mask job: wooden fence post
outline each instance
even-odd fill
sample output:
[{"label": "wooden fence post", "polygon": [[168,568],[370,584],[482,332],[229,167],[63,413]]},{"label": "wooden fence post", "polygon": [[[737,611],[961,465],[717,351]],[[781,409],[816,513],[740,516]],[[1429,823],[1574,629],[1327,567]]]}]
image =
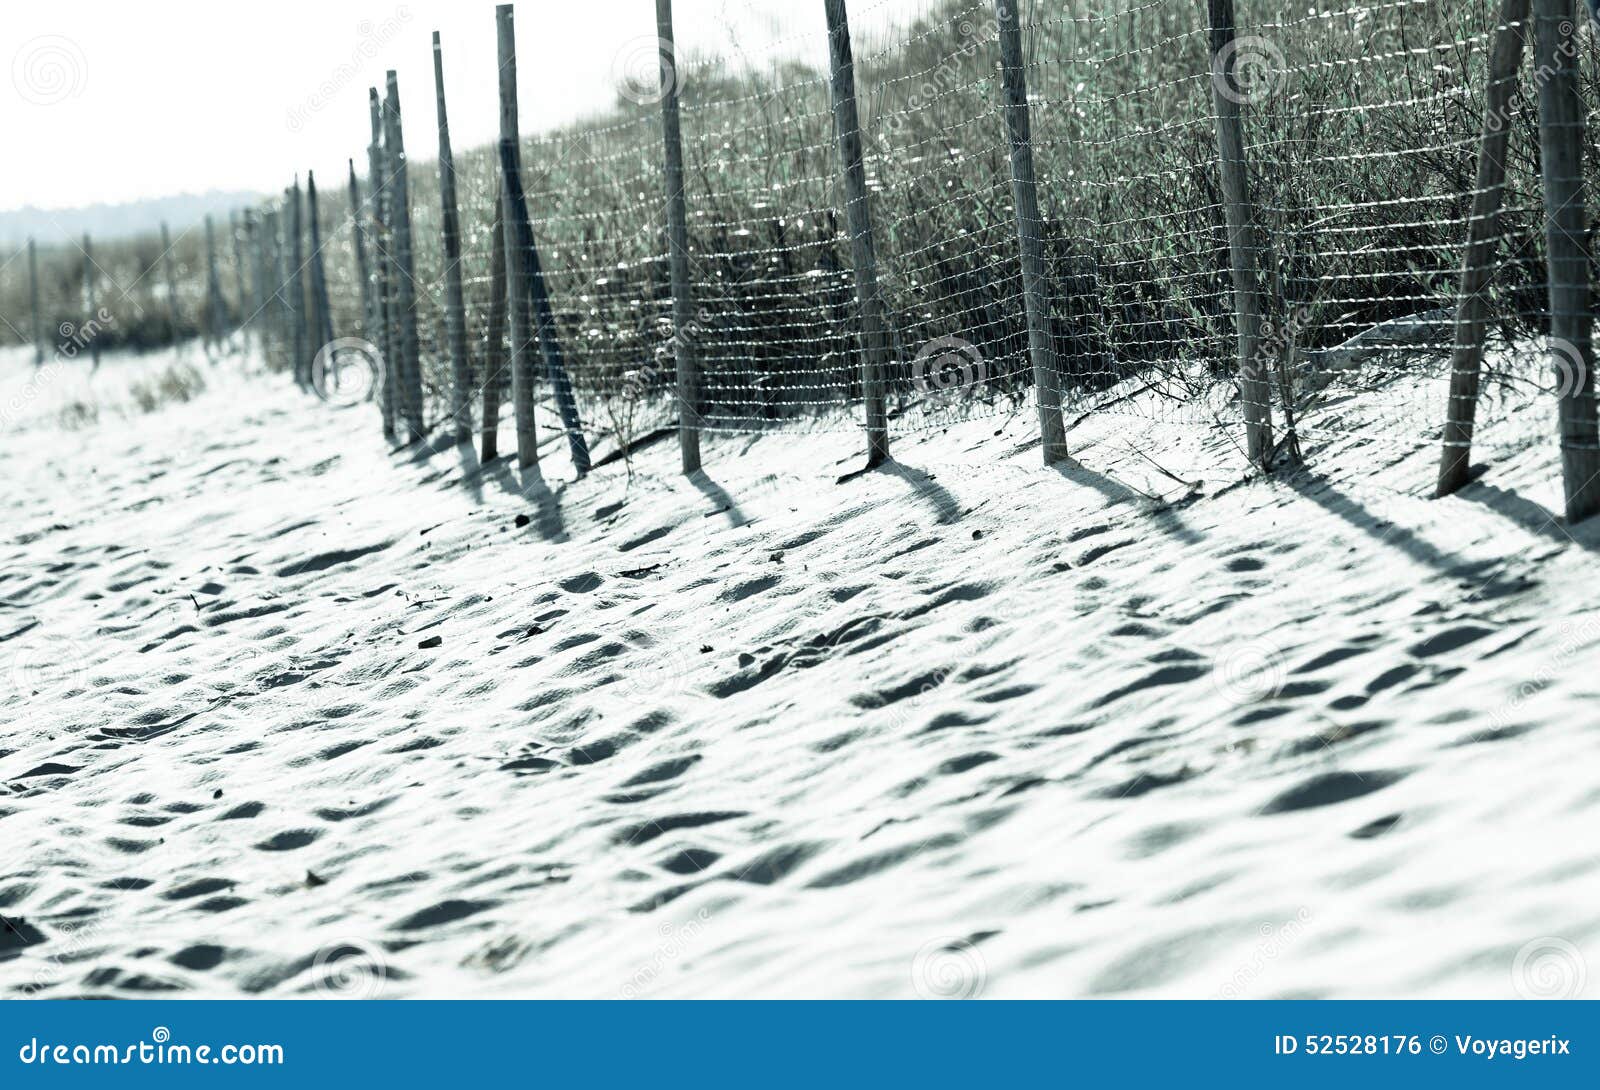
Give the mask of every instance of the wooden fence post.
[{"label": "wooden fence post", "polygon": [[889,352],[883,305],[877,279],[875,248],[862,153],[854,79],[852,48],[845,0],[824,0],[829,36],[833,111],[836,127],[858,305],[869,468],[885,462],[889,456],[887,424],[885,371]]},{"label": "wooden fence post", "polygon": [[173,268],[172,249],[167,222],[162,221],[161,228],[162,262],[167,291],[172,344],[176,350],[179,343],[181,322],[175,276]]},{"label": "wooden fence post", "polygon": [[673,356],[675,368],[682,472],[692,474],[701,468],[700,431],[700,387],[692,287],[690,280],[686,207],[672,10],[672,0],[656,0],[665,156],[665,189],[674,323]]},{"label": "wooden fence post", "polygon": [[292,367],[294,336],[287,292],[288,275],[287,256],[287,218],[284,210],[270,209],[267,213],[267,232],[269,268],[273,286],[270,308],[277,346],[274,358],[281,369]]},{"label": "wooden fence post", "polygon": [[1016,0],[995,0],[1002,71],[1003,107],[1010,147],[1010,163],[1019,248],[1024,306],[1045,465],[1068,456],[1061,411],[1060,378],[1052,335],[1042,233],[1035,175],[1023,53]]},{"label": "wooden fence post", "polygon": [[376,342],[383,358],[379,403],[384,436],[392,441],[397,437],[396,425],[398,385],[396,334],[393,324],[392,284],[394,279],[388,233],[388,203],[387,166],[382,137],[381,103],[376,88],[369,88],[369,105],[371,140],[368,149],[372,212],[370,236],[373,248],[373,293],[374,315],[378,322]]},{"label": "wooden fence post", "polygon": [[[516,241],[510,256],[525,266],[525,279],[533,313],[533,323],[547,378],[550,382],[574,467],[580,476],[590,471],[591,464],[573,389],[566,366],[531,223],[517,163],[508,161],[505,168],[507,187],[505,205],[512,237]],[[502,155],[507,147],[502,144]]]},{"label": "wooden fence post", "polygon": [[36,368],[43,365],[44,359],[44,340],[40,309],[37,258],[35,241],[31,236],[28,240],[28,254],[30,285],[31,332],[34,345],[34,360]]},{"label": "wooden fence post", "polygon": [[308,171],[307,194],[308,215],[310,230],[310,264],[312,300],[312,318],[313,342],[316,346],[313,357],[335,340],[322,246],[319,206],[313,171]]},{"label": "wooden fence post", "polygon": [[302,275],[303,259],[301,249],[302,231],[300,189],[296,174],[294,185],[285,192],[286,208],[285,226],[288,236],[285,258],[286,262],[288,315],[292,339],[292,365],[295,382],[303,389],[309,389],[309,364],[304,283]]},{"label": "wooden fence post", "polygon": [[242,241],[237,211],[229,210],[229,224],[235,268],[235,280],[237,304],[236,325],[239,331],[242,347],[247,335],[245,320],[249,312],[249,304],[247,300],[246,275]]},{"label": "wooden fence post", "polygon": [[442,51],[439,33],[435,30],[432,35],[439,148],[440,190],[444,260],[446,335],[452,370],[451,416],[456,443],[470,443],[472,436],[470,391],[472,385],[471,362],[467,348],[465,310],[461,274],[461,255],[455,169],[449,135],[442,63]]},{"label": "wooden fence post", "polygon": [[526,263],[521,259],[510,207],[510,172],[520,172],[520,160],[513,4],[500,4],[496,6],[500,113],[500,174],[509,321],[511,385],[516,431],[519,469],[535,465],[538,461],[534,412],[531,317],[529,312]]},{"label": "wooden fence post", "polygon": [[1474,193],[1462,263],[1455,319],[1450,383],[1436,496],[1448,495],[1467,484],[1482,360],[1489,323],[1488,285],[1494,271],[1493,260],[1498,239],[1506,169],[1506,155],[1511,119],[1511,107],[1524,48],[1531,0],[1503,0],[1490,58],[1487,92]]},{"label": "wooden fence post", "polygon": [[367,233],[363,215],[359,181],[352,158],[347,160],[348,172],[348,188],[354,252],[357,270],[357,278],[360,297],[363,332],[367,341],[376,347],[378,336],[373,310],[372,286],[369,279],[371,274],[368,257],[366,241]]},{"label": "wooden fence post", "polygon": [[207,252],[207,328],[209,349],[213,350],[220,345],[223,335],[225,307],[217,264],[213,222],[211,214],[204,217]]},{"label": "wooden fence post", "polygon": [[386,183],[395,261],[394,308],[398,326],[399,357],[396,371],[401,383],[395,402],[406,428],[406,442],[420,441],[425,436],[420,371],[420,352],[416,308],[415,272],[409,204],[408,169],[404,147],[401,109],[396,70],[387,70],[386,75],[385,122],[386,165],[390,173]]},{"label": "wooden fence post", "polygon": [[92,322],[96,327],[89,339],[93,369],[97,370],[100,365],[96,271],[92,255],[92,243],[89,234],[85,233],[83,237],[83,284],[87,319],[78,327],[81,334],[83,325]]},{"label": "wooden fence post", "polygon": [[264,357],[267,350],[267,337],[269,330],[267,319],[267,271],[264,216],[257,210],[247,210],[244,216],[247,246],[251,253],[253,290],[251,303],[252,309],[250,324],[254,331],[257,351]]},{"label": "wooden fence post", "polygon": [[1237,337],[1239,394],[1246,426],[1248,458],[1264,471],[1270,471],[1273,452],[1269,377],[1259,344],[1262,313],[1258,265],[1259,249],[1244,144],[1241,107],[1246,95],[1236,75],[1234,0],[1209,0],[1211,76],[1220,172],[1233,278]]},{"label": "wooden fence post", "polygon": [[1576,522],[1600,511],[1600,438],[1597,434],[1589,260],[1582,176],[1584,121],[1577,87],[1575,10],[1572,0],[1533,0],[1533,17],[1536,67],[1539,79],[1540,142],[1546,225],[1551,358],[1558,386],[1560,434],[1567,521]]},{"label": "wooden fence post", "polygon": [[498,183],[491,232],[491,285],[484,357],[483,402],[481,428],[481,462],[486,463],[498,457],[498,432],[505,363],[505,346],[507,315],[507,269],[505,257],[504,203]]}]

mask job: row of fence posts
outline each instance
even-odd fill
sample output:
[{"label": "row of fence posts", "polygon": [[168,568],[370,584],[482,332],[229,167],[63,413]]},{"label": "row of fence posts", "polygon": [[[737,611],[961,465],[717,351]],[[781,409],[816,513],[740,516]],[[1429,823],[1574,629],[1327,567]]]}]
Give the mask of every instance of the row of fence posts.
[{"label": "row of fence posts", "polygon": [[[1588,249],[1581,177],[1583,118],[1576,80],[1574,0],[1502,0],[1493,42],[1476,185],[1463,254],[1438,495],[1466,484],[1489,313],[1488,291],[1505,181],[1509,111],[1532,12],[1546,224],[1553,364],[1564,369],[1559,409],[1566,515],[1573,522],[1600,510],[1600,446],[1595,414]],[[542,361],[577,471],[591,465],[530,221],[522,178],[513,5],[497,5],[500,125],[490,301],[481,383],[481,458],[496,458],[501,373],[508,366],[519,468],[537,464],[534,352]],[[382,361],[378,399],[385,436],[405,444],[425,439],[409,185],[397,76],[390,70],[383,95],[369,88],[368,198],[363,200],[353,159],[349,164],[349,192],[363,327]],[[1243,128],[1244,95],[1235,70],[1236,30],[1233,0],[1207,0],[1215,130],[1234,296],[1238,391],[1250,461],[1267,472],[1294,442],[1294,424],[1285,361],[1264,348],[1261,254]],[[282,206],[245,214],[244,234],[252,241],[255,289],[248,306],[240,231],[232,222],[239,303],[261,343],[274,338],[289,357],[295,381],[308,389],[325,380],[335,341],[314,176],[307,174],[310,251],[303,254],[302,195],[297,176]],[[885,397],[889,341],[864,164],[846,0],[823,0],[828,30],[832,100],[855,285],[869,468],[890,458]],[[1054,350],[1017,0],[995,0],[1001,67],[1002,113],[1007,132],[1028,345],[1045,463],[1066,457],[1059,373]],[[656,0],[664,147],[663,176],[674,332],[672,342],[682,470],[691,474],[701,467],[702,388],[699,374],[671,0]],[[438,127],[446,344],[451,376],[449,431],[456,442],[470,442],[474,371],[467,340],[456,180],[446,112],[441,42],[432,39]],[[207,216],[207,297],[204,330],[209,346],[224,336],[222,297],[211,219]],[[1288,438],[1274,445],[1270,375],[1279,367]],[[36,361],[44,359],[35,247],[28,243]],[[179,315],[166,224],[162,226],[163,265],[174,329]],[[83,289],[90,314],[95,312],[95,280],[91,241],[84,236]]]},{"label": "row of fence posts", "polygon": [[[482,459],[496,458],[501,371],[508,368],[519,468],[537,464],[534,352],[539,353],[577,472],[587,472],[591,463],[532,229],[522,177],[513,4],[496,6],[500,112],[490,303],[482,375]],[[369,89],[372,135],[368,150],[369,196],[363,200],[353,161],[350,165],[350,198],[363,327],[382,362],[379,401],[385,435],[404,444],[424,439],[409,194],[396,72],[387,72],[385,97]],[[869,468],[889,459],[886,393],[890,340],[880,287],[854,80],[854,62],[845,0],[826,0],[832,97],[855,282]],[[1047,464],[1066,455],[1058,378],[1050,329],[1041,223],[1033,164],[1019,20],[1012,0],[996,0],[1008,127],[1030,353]],[[697,365],[695,318],[671,0],[656,0],[664,148],[663,171],[673,319],[672,351],[682,470],[700,470],[703,390]],[[286,192],[281,228],[269,210],[255,232],[257,267],[287,266],[273,299],[260,301],[267,327],[289,353],[297,383],[314,386],[312,344],[333,344],[313,185],[309,178],[311,254],[302,258],[299,179]],[[449,431],[457,442],[470,442],[474,371],[467,344],[455,171],[448,130],[441,43],[435,31],[433,49],[438,124],[446,347],[451,375]],[[310,267],[310,303],[301,271]]]},{"label": "row of fence posts", "polygon": [[[1600,435],[1594,391],[1590,265],[1582,181],[1583,117],[1576,72],[1577,28],[1574,0],[1502,0],[1492,42],[1475,188],[1462,257],[1437,496],[1449,495],[1471,481],[1470,454],[1483,357],[1489,325],[1489,291],[1506,177],[1506,155],[1512,107],[1531,9],[1547,251],[1550,365],[1557,378],[1565,515],[1573,523],[1600,511]],[[1235,70],[1235,17],[1233,0],[1208,0],[1213,96],[1221,180],[1234,286],[1239,391],[1250,459],[1269,472],[1282,449],[1294,450],[1293,406],[1286,360],[1262,348],[1261,248],[1252,204],[1242,118],[1243,95]],[[1289,434],[1285,445],[1273,445],[1270,373],[1278,367]]]},{"label": "row of fence posts", "polygon": [[1535,84],[1538,96],[1540,157],[1546,232],[1550,362],[1558,380],[1558,410],[1566,518],[1574,522],[1600,511],[1600,435],[1595,410],[1589,253],[1582,179],[1584,124],[1576,71],[1577,31],[1573,0],[1501,0],[1489,61],[1488,84],[1474,195],[1462,260],[1442,455],[1436,495],[1449,495],[1473,479],[1470,456],[1489,315],[1489,290],[1503,202],[1511,112],[1531,14]]},{"label": "row of fence posts", "polygon": [[[200,314],[200,329],[207,354],[220,349],[228,333],[227,305],[220,278],[212,216],[203,218],[206,243],[206,287]],[[93,368],[100,366],[100,346],[93,330],[99,326],[99,267],[95,261],[92,236],[85,232],[80,243],[79,287],[85,320],[76,333],[64,327],[59,333],[66,340],[80,335],[90,351]],[[31,330],[35,366],[42,366],[47,358],[47,339],[42,311],[36,240],[30,237],[27,244]],[[181,320],[173,261],[173,245],[168,224],[160,223],[161,263],[165,285],[169,327],[174,344],[178,343]],[[230,229],[236,270],[236,298],[241,324],[250,305],[244,269],[244,243],[236,215],[230,213]],[[251,213],[245,215],[246,234],[251,234]]]}]

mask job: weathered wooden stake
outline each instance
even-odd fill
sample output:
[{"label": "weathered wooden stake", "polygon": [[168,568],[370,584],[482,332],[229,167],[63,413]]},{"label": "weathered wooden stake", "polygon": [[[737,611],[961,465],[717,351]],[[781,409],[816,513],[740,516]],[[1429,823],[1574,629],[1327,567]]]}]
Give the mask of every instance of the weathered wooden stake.
[{"label": "weathered wooden stake", "polygon": [[308,171],[307,194],[308,215],[310,230],[310,283],[312,295],[311,305],[313,342],[312,351],[313,358],[335,339],[321,238],[319,206],[313,171]]},{"label": "weathered wooden stake", "polygon": [[[566,367],[557,328],[538,253],[519,170],[515,162],[508,159],[504,165],[507,187],[505,205],[514,244],[511,256],[520,254],[533,313],[533,322],[547,378],[550,382],[575,469],[581,476],[589,471],[591,464],[573,389]],[[501,150],[504,157],[508,147],[502,142]]]},{"label": "weathered wooden stake", "polygon": [[404,149],[402,119],[396,71],[390,69],[386,72],[385,125],[385,158],[389,176],[386,181],[396,273],[394,288],[395,316],[397,320],[399,349],[397,373],[400,383],[396,404],[405,427],[404,437],[407,442],[418,442],[425,436],[420,369],[420,352],[416,308],[415,270],[409,202],[407,157]]},{"label": "weathered wooden stake", "polygon": [[97,294],[96,271],[92,255],[92,244],[89,234],[85,233],[83,240],[83,281],[85,297],[86,317],[79,327],[81,334],[85,325],[93,324],[88,337],[93,369],[100,367],[99,328]]},{"label": "weathered wooden stake", "polygon": [[507,274],[503,214],[504,202],[497,186],[491,233],[491,285],[484,357],[483,399],[481,429],[481,461],[486,463],[498,457],[498,433],[502,388],[505,380],[507,305]]},{"label": "weathered wooden stake", "polygon": [[310,353],[306,315],[305,289],[303,275],[301,204],[299,182],[296,174],[294,185],[285,193],[286,207],[285,225],[288,236],[285,258],[287,267],[287,301],[292,340],[291,348],[293,373],[296,383],[303,388],[309,388]]},{"label": "weathered wooden stake", "polygon": [[1594,387],[1593,314],[1590,304],[1590,273],[1582,174],[1584,120],[1577,87],[1575,17],[1573,0],[1533,0],[1535,65],[1538,72],[1541,162],[1546,219],[1551,358],[1558,387],[1560,432],[1567,521],[1576,522],[1600,511],[1600,437],[1597,433]]},{"label": "weathered wooden stake", "polygon": [[168,225],[163,220],[161,227],[162,262],[167,291],[172,344],[176,347],[179,343],[181,319],[172,256],[172,245],[170,241]]},{"label": "weathered wooden stake", "polygon": [[234,262],[237,307],[236,316],[236,326],[240,334],[241,344],[245,341],[247,334],[245,319],[250,313],[247,293],[243,243],[237,212],[230,210],[229,224]]},{"label": "weathered wooden stake", "polygon": [[34,347],[34,361],[36,367],[42,366],[44,359],[44,340],[39,298],[39,288],[36,245],[35,241],[31,236],[28,241],[28,254],[30,285],[30,305],[32,326],[31,330]]},{"label": "weathered wooden stake", "polygon": [[835,118],[858,305],[869,468],[889,459],[885,374],[889,350],[883,305],[877,279],[874,237],[866,184],[854,81],[853,56],[845,0],[824,0],[829,33],[833,111]]},{"label": "weathered wooden stake", "polygon": [[253,291],[252,296],[250,325],[254,331],[257,351],[264,357],[267,351],[267,341],[270,327],[267,318],[268,299],[266,229],[263,214],[254,210],[247,210],[244,217],[247,245],[251,253]]},{"label": "weathered wooden stake", "polygon": [[292,366],[294,337],[293,332],[293,319],[288,300],[287,221],[285,213],[280,210],[268,210],[266,220],[266,237],[268,245],[268,266],[272,284],[272,296],[269,306],[276,347],[274,357],[278,369],[288,369]]},{"label": "weathered wooden stake", "polygon": [[1499,236],[1512,101],[1524,49],[1530,0],[1502,0],[1499,22],[1491,52],[1487,92],[1474,193],[1462,263],[1455,320],[1450,384],[1436,496],[1448,495],[1467,484],[1482,360],[1489,323],[1488,285],[1494,271],[1493,261]]},{"label": "weathered wooden stake", "polygon": [[461,256],[455,170],[449,134],[442,64],[442,51],[439,33],[435,30],[432,37],[436,94],[445,284],[446,336],[452,371],[451,413],[453,430],[458,443],[470,443],[472,436],[471,405],[472,368],[467,346],[465,310],[461,276]]},{"label": "weathered wooden stake", "polygon": [[1233,278],[1237,336],[1239,394],[1246,426],[1248,459],[1270,472],[1273,452],[1268,364],[1259,347],[1262,312],[1258,266],[1259,250],[1249,184],[1248,165],[1245,157],[1241,104],[1247,96],[1236,75],[1234,0],[1208,0],[1210,27],[1211,77],[1220,170]]},{"label": "weathered wooden stake", "polygon": [[206,306],[207,322],[208,351],[216,349],[220,345],[223,338],[225,303],[222,293],[216,255],[216,249],[212,217],[208,214],[204,218],[207,252],[207,302]]},{"label": "weathered wooden stake", "polygon": [[701,469],[700,444],[701,400],[692,286],[690,278],[686,206],[672,10],[672,0],[656,0],[665,156],[664,175],[674,321],[673,356],[675,366],[682,470],[686,475]]},{"label": "weathered wooden stake", "polygon": [[397,337],[393,322],[394,315],[392,286],[395,279],[388,231],[389,213],[388,168],[382,140],[381,103],[376,88],[369,88],[369,104],[371,139],[368,150],[372,211],[370,237],[373,246],[374,314],[378,321],[376,344],[383,359],[379,404],[384,437],[393,440],[397,437],[398,358]]},{"label": "weathered wooden stake", "polygon": [[1024,305],[1045,465],[1068,456],[1061,412],[1060,376],[1052,336],[1043,243],[1034,166],[1022,44],[1016,0],[995,0],[1002,69],[1003,108],[1010,145],[1010,163],[1019,247]]},{"label": "weathered wooden stake", "polygon": [[538,464],[534,411],[534,382],[532,334],[526,263],[522,258],[511,206],[512,174],[520,174],[520,161],[514,20],[512,4],[501,4],[496,6],[500,112],[499,158],[509,321],[511,388],[516,431],[519,469]]},{"label": "weathered wooden stake", "polygon": [[360,186],[352,157],[348,161],[348,185],[354,254],[357,268],[357,279],[361,304],[362,328],[367,341],[376,346],[378,335],[374,316],[372,289],[366,241],[367,235],[366,224],[361,205]]}]

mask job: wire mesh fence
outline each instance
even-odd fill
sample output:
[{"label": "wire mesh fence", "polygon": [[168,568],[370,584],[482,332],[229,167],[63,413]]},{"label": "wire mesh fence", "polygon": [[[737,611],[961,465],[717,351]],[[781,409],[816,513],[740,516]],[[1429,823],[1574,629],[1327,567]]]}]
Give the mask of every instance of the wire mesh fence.
[{"label": "wire mesh fence", "polygon": [[[1589,18],[1567,0],[1491,0],[1406,0],[1319,6],[1264,0],[1228,3],[1231,35],[1217,38],[1218,8],[1181,0],[1079,0],[1019,6],[1043,259],[1043,326],[1067,424],[1093,413],[1197,429],[1245,455],[1246,396],[1307,454],[1346,443],[1440,443],[1460,358],[1463,254],[1482,194],[1486,112],[1504,140],[1498,207],[1466,264],[1489,338],[1472,392],[1474,448],[1506,452],[1549,439],[1523,409],[1537,401],[1575,405],[1591,426],[1568,433],[1567,445],[1594,446],[1589,344],[1552,343],[1546,199],[1550,84],[1574,77],[1583,103],[1600,102],[1600,54]],[[621,446],[681,418],[675,380],[677,349],[690,342],[700,370],[694,420],[707,432],[860,427],[866,396],[858,270],[847,214],[829,36],[820,10],[786,14],[763,45],[712,54],[685,40],[666,70],[642,0],[639,38],[619,54],[620,96],[606,117],[520,140],[527,204],[560,352],[584,431]],[[978,416],[1031,412],[1037,394],[1021,277],[1012,157],[1000,109],[1000,0],[857,0],[854,69],[865,181],[887,343],[886,420],[891,437]],[[218,246],[219,287],[206,291],[207,263],[190,234],[179,240],[177,320],[162,297],[158,248],[145,241],[100,250],[105,306],[163,317],[171,333],[200,328],[200,306],[218,291],[225,314],[262,333],[282,366],[294,349],[275,269],[289,217],[252,215]],[[423,424],[434,430],[451,414],[452,383],[439,187],[422,87],[411,89],[409,191]],[[508,375],[486,373],[501,165],[493,147],[456,151],[465,317],[476,413],[482,386],[508,387]],[[326,180],[318,223],[333,332],[384,344],[355,253],[356,217],[381,235],[365,176],[357,215]],[[690,321],[676,324],[663,186],[662,96],[670,89],[681,109]],[[1527,41],[1540,13],[1560,20],[1545,54],[1492,82],[1490,58],[1509,30]],[[71,251],[41,261],[46,313],[75,313]],[[24,262],[4,270],[10,334],[27,341]],[[1222,148],[1236,115],[1248,221],[1241,230]],[[553,405],[554,372],[537,372],[539,427],[570,430]],[[1233,242],[1243,238],[1260,314],[1243,315]],[[1578,174],[1592,179],[1600,162],[1585,149]]]}]

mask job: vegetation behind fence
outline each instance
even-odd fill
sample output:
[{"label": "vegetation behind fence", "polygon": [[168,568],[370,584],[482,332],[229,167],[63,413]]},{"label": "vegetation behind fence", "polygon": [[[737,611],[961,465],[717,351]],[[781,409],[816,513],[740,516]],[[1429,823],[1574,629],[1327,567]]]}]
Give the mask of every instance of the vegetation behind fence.
[{"label": "vegetation behind fence", "polygon": [[[516,287],[506,328],[492,328],[495,242],[505,183],[504,156],[492,146],[453,155],[467,366],[455,366],[430,87],[407,88],[405,184],[422,432],[437,429],[462,406],[452,393],[465,375],[479,414],[483,384],[516,405],[507,373],[526,357],[544,426],[631,439],[686,417],[704,431],[858,426],[881,351],[886,437],[974,415],[1022,412],[1038,399],[1036,375],[1057,376],[1064,413],[1114,412],[1213,430],[1246,449],[1237,421],[1260,412],[1277,429],[1271,448],[1248,452],[1260,464],[1354,434],[1408,445],[1440,439],[1445,423],[1465,244],[1482,184],[1479,161],[1496,39],[1547,23],[1545,60],[1531,44],[1496,112],[1506,143],[1500,198],[1474,290],[1489,317],[1490,344],[1473,397],[1477,446],[1504,449],[1530,441],[1522,431],[1496,429],[1530,398],[1554,393],[1574,421],[1565,446],[1591,450],[1594,412],[1587,334],[1551,346],[1549,221],[1544,212],[1552,132],[1577,139],[1573,182],[1594,179],[1600,160],[1571,124],[1540,117],[1572,85],[1584,104],[1600,101],[1596,36],[1573,0],[1525,0],[1391,0],[1317,9],[1270,0],[1096,0],[1022,4],[1018,23],[1039,220],[1018,216],[1017,161],[1002,101],[1006,0],[913,5],[894,34],[857,35],[852,72],[865,202],[852,205],[850,154],[841,138],[837,23],[758,55],[684,60],[628,80],[611,115],[517,141],[536,264],[522,291],[546,290],[550,321],[531,311],[519,346]],[[308,241],[295,315],[283,297],[291,205],[274,202],[218,236],[212,289],[202,235],[185,233],[172,250],[177,313],[166,295],[161,245],[149,239],[97,247],[98,298],[118,319],[102,343],[146,347],[225,323],[260,332],[277,363],[309,381],[310,355],[332,335],[372,340],[406,383],[394,200],[399,169],[384,138],[375,157],[351,148],[361,176],[354,217],[344,179],[318,179],[316,269]],[[689,308],[675,315],[663,171],[663,104],[679,111]],[[70,248],[40,254],[39,292],[47,330],[82,319],[82,253]],[[14,260],[0,276],[6,336],[28,338],[27,262]],[[1042,259],[1041,287],[1030,314],[1019,255],[1031,239]],[[696,359],[695,403],[681,413],[677,359]],[[849,221],[865,207],[874,284],[864,290],[860,228]],[[639,2],[650,65],[659,45],[646,0]],[[884,342],[875,349],[861,322],[880,307]],[[451,98],[452,114],[492,107]],[[387,269],[395,299],[375,299]],[[575,412],[557,413],[564,381]],[[528,269],[513,251],[512,281]]]}]

